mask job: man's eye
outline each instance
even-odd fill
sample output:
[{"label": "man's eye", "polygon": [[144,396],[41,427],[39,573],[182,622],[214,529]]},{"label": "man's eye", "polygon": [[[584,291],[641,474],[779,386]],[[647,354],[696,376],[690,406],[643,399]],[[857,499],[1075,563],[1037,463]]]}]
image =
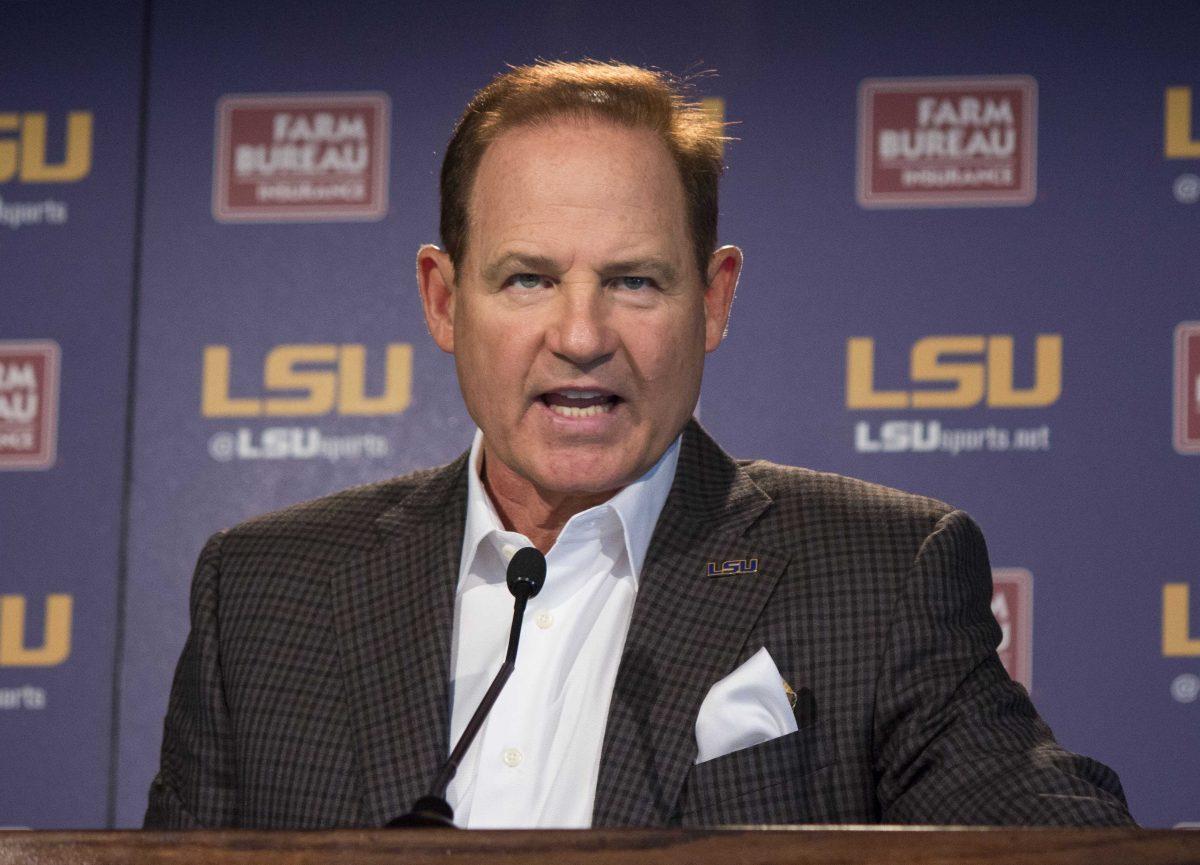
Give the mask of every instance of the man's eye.
[{"label": "man's eye", "polygon": [[652,281],[648,277],[632,276],[623,276],[618,278],[619,287],[635,291],[643,289],[651,285]]},{"label": "man's eye", "polygon": [[543,281],[541,276],[537,274],[527,273],[516,274],[509,278],[508,283],[520,288],[531,289],[539,287]]}]

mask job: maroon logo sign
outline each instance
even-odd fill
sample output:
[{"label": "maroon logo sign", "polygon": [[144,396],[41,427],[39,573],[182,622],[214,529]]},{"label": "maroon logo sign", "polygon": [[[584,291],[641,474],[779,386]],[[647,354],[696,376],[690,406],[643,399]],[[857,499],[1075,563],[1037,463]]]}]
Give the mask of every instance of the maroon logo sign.
[{"label": "maroon logo sign", "polygon": [[1001,628],[1002,638],[997,651],[1006,670],[1012,678],[1030,691],[1032,683],[1032,620],[1033,616],[1032,589],[1032,574],[1023,568],[994,568],[993,573],[993,594],[991,602],[991,610]]},{"label": "maroon logo sign", "polygon": [[1175,380],[1174,443],[1176,450],[1182,454],[1200,454],[1200,322],[1185,322],[1177,325],[1175,339]]},{"label": "maroon logo sign", "polygon": [[1036,82],[1029,76],[956,78],[868,79],[859,88],[858,201],[865,207],[1028,205],[1036,195]]},{"label": "maroon logo sign", "polygon": [[383,217],[387,211],[389,132],[389,103],[385,94],[228,95],[218,101],[214,175],[213,212],[218,221],[295,221],[370,220]]},{"label": "maroon logo sign", "polygon": [[0,341],[0,469],[47,469],[55,462],[59,364],[59,347],[54,341]]}]

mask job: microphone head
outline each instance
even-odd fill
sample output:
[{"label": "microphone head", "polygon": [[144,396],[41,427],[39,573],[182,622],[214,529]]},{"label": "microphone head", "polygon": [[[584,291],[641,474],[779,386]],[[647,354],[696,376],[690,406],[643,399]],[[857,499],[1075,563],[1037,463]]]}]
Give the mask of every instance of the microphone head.
[{"label": "microphone head", "polygon": [[545,582],[547,565],[544,555],[534,547],[524,547],[517,551],[509,562],[506,572],[506,581],[511,593],[516,597],[532,598],[539,593]]}]

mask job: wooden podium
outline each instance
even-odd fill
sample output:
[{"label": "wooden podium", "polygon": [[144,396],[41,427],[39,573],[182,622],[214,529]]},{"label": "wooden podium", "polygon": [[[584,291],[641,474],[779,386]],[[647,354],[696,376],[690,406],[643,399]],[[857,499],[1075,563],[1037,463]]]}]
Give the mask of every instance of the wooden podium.
[{"label": "wooden podium", "polygon": [[331,831],[238,831],[144,832],[138,831],[0,832],[0,865],[216,865],[375,865],[497,863],[508,865],[805,865],[1055,865],[1177,865],[1200,862],[1200,832],[1182,830],[1100,829],[988,829],[909,827],[776,827],[707,830],[639,829],[561,831],[343,830]]}]

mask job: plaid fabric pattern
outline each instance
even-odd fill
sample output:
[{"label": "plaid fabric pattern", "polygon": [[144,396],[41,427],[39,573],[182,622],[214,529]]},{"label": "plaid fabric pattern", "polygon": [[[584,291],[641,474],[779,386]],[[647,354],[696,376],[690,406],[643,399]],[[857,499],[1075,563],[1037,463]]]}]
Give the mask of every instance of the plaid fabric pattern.
[{"label": "plaid fabric pattern", "polygon": [[[595,826],[786,823],[1131,824],[1117,776],[1104,766],[1060,749],[1021,688],[1009,680],[994,652],[1000,632],[990,612],[990,572],[983,538],[968,516],[941,503],[846,478],[760,462],[733,462],[693,421],[685,431],[676,478],[651,542],[610,708],[593,814]],[[466,485],[465,456],[446,467],[348,491],[251,521],[212,538],[199,559],[192,594],[192,629],[177,670],[165,725],[161,769],[151,788],[147,827],[227,826],[308,828],[382,825],[422,795],[447,752],[453,590],[461,548]],[[695,718],[707,689],[764,645],[797,693],[797,732],[696,766]],[[708,564],[753,560],[756,568],[710,577]]]}]

